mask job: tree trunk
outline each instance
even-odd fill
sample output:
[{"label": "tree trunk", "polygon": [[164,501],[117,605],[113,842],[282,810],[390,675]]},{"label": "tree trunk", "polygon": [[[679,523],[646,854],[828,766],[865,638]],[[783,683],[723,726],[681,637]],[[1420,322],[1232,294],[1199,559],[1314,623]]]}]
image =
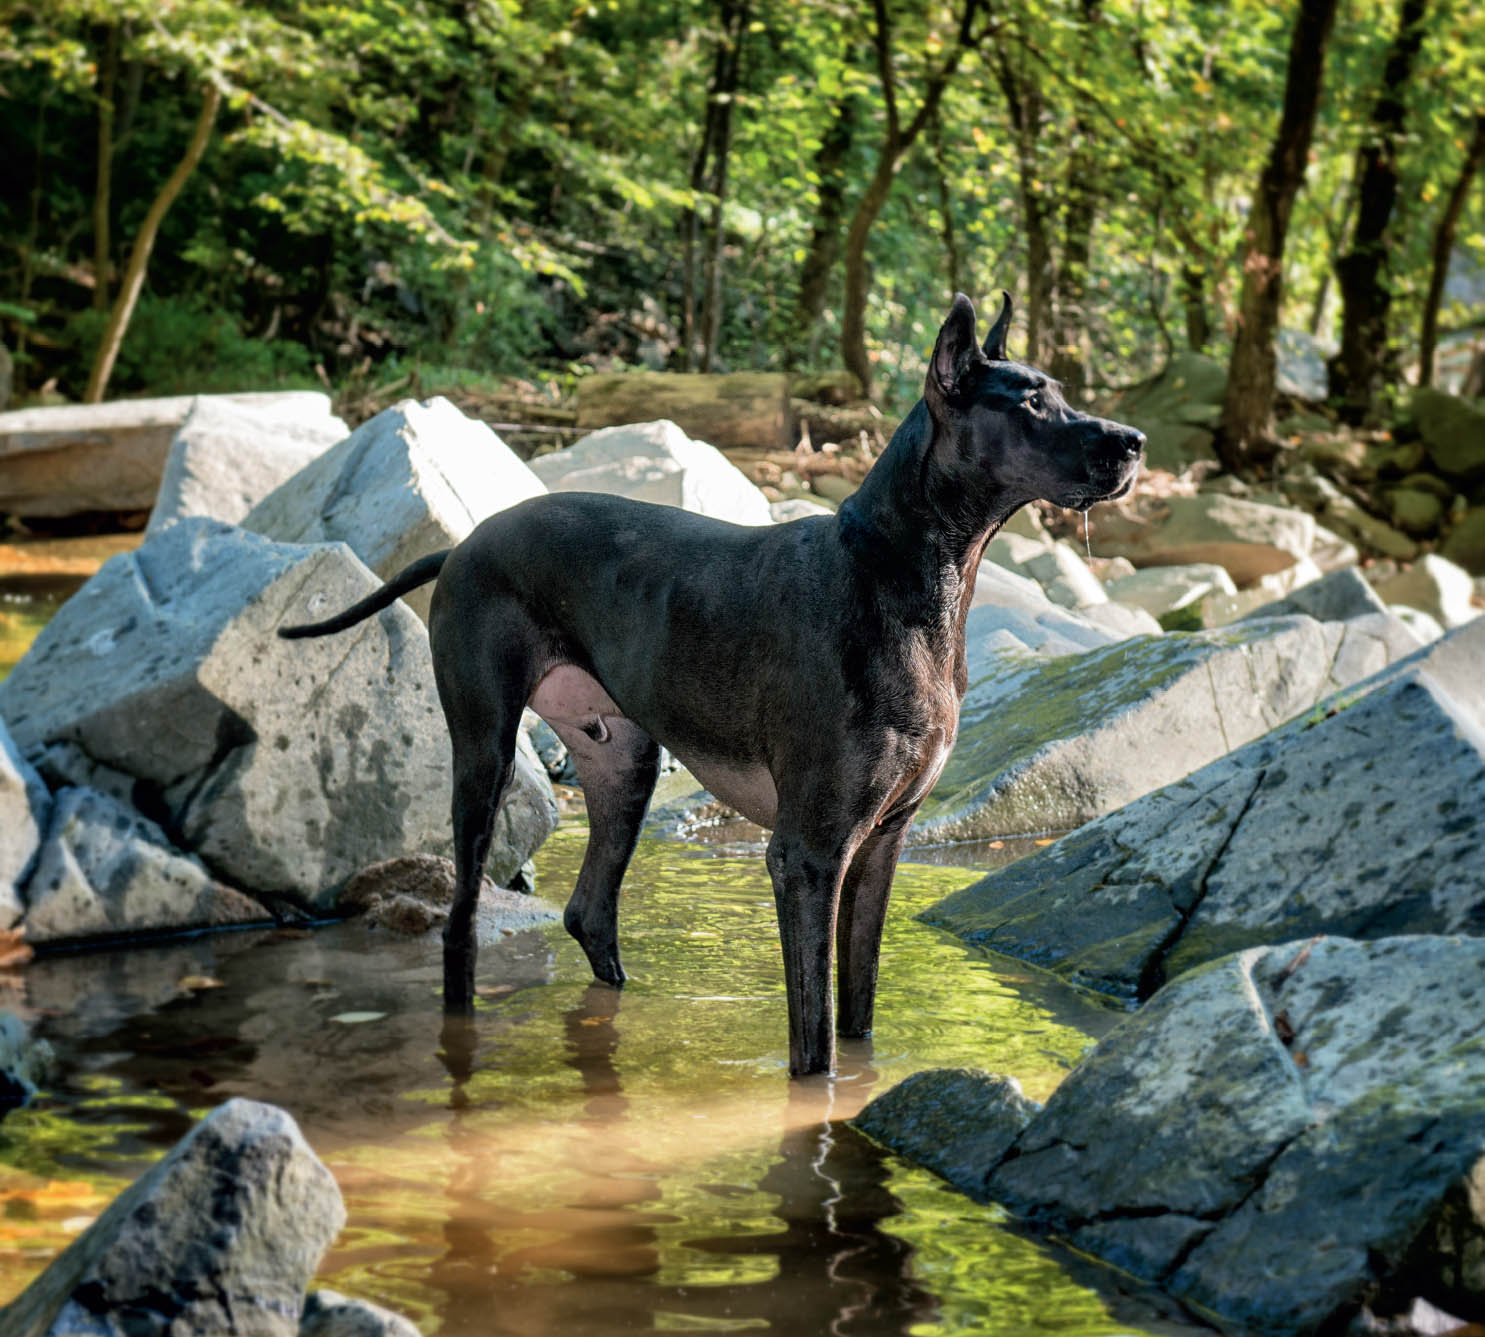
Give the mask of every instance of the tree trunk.
[{"label": "tree trunk", "polygon": [[1187,346],[1193,352],[1204,352],[1212,337],[1212,331],[1206,301],[1205,290],[1206,270],[1200,265],[1188,262],[1182,264],[1180,284],[1184,311]]},{"label": "tree trunk", "polygon": [[204,89],[203,104],[186,152],[155,198],[136,236],[109,319],[95,357],[84,399],[88,403],[101,402],[146,275],[149,258],[161,224],[167,212],[204,153],[221,100],[220,88],[214,82]]},{"label": "tree trunk", "polygon": [[1005,100],[1015,142],[1027,259],[1027,286],[1025,306],[1028,332],[1024,361],[1045,365],[1054,289],[1053,256],[1049,226],[1050,206],[1041,193],[1039,137],[1042,126],[1044,102],[1039,85],[1011,62],[1010,48],[999,49],[996,72]]},{"label": "tree trunk", "polygon": [[[694,202],[683,219],[683,288],[681,328],[682,366],[689,371],[696,366],[699,337],[703,370],[710,367],[716,334],[720,328],[721,250],[723,242],[722,211],[731,139],[731,115],[739,79],[741,50],[747,27],[748,0],[720,0],[720,33],[708,85],[706,110],[700,142],[692,159],[689,181],[692,193],[712,195],[710,236],[703,263],[697,264],[703,241],[701,215]],[[698,268],[704,272],[699,284]]]},{"label": "tree trunk", "polygon": [[846,175],[844,169],[855,135],[859,105],[858,97],[848,91],[837,103],[829,126],[814,157],[814,169],[819,181],[816,214],[800,275],[793,328],[788,339],[792,363],[797,357],[796,350],[806,349],[806,361],[812,360],[815,338],[824,311],[830,283],[840,252],[841,222],[845,212]]},{"label": "tree trunk", "polygon": [[1485,163],[1485,111],[1475,116],[1473,135],[1463,163],[1434,232],[1430,281],[1423,311],[1420,344],[1418,384],[1425,387],[1432,384],[1438,329],[1438,318],[1448,266],[1460,218],[1474,180]]},{"label": "tree trunk", "polygon": [[929,77],[919,109],[909,124],[902,126],[897,108],[891,28],[885,0],[873,0],[875,21],[873,38],[886,112],[886,130],[875,169],[853,215],[846,241],[844,307],[842,321],[842,357],[845,368],[856,375],[869,396],[874,378],[866,347],[866,308],[869,289],[867,250],[871,229],[888,197],[898,169],[922,130],[934,116],[945,89],[965,51],[977,43],[970,30],[982,0],[963,0],[956,40],[940,68]]},{"label": "tree trunk", "polygon": [[1282,295],[1282,264],[1285,241],[1294,200],[1303,180],[1322,87],[1325,55],[1338,0],[1301,0],[1290,44],[1283,110],[1278,131],[1258,184],[1247,224],[1239,320],[1229,365],[1229,375],[1216,442],[1219,457],[1229,472],[1245,471],[1272,458],[1278,447],[1271,430],[1276,370],[1275,338]]},{"label": "tree trunk", "polygon": [[958,242],[953,213],[953,198],[942,140],[942,125],[940,116],[936,113],[931,124],[930,137],[934,175],[939,199],[940,221],[940,233],[944,249],[945,269],[949,292],[967,291],[968,283],[964,269],[962,252]]},{"label": "tree trunk", "polygon": [[1399,179],[1397,156],[1404,126],[1406,84],[1423,39],[1427,0],[1401,0],[1396,31],[1389,48],[1381,89],[1373,108],[1368,134],[1358,153],[1356,178],[1358,209],[1350,249],[1336,264],[1342,307],[1341,348],[1328,365],[1330,397],[1345,422],[1362,423],[1372,418],[1387,359],[1387,319],[1392,296],[1386,273],[1387,232],[1398,193]]},{"label": "tree trunk", "polygon": [[[1088,309],[1086,296],[1094,222],[1097,214],[1099,182],[1099,158],[1093,106],[1080,96],[1073,124],[1073,137],[1066,170],[1062,260],[1056,271],[1053,343],[1049,366],[1050,374],[1062,383],[1064,395],[1070,403],[1080,407],[1086,402],[1088,373],[1085,346]],[[1080,80],[1088,77],[1097,64],[1093,46],[1096,30],[1102,19],[1102,0],[1081,0],[1082,29],[1078,55]]]},{"label": "tree trunk", "polygon": [[748,0],[722,0],[722,19],[726,57],[718,90],[719,120],[713,140],[713,169],[710,190],[713,200],[702,339],[701,372],[711,372],[721,329],[722,305],[722,276],[725,247],[724,213],[733,123],[733,112],[740,83],[741,61],[749,18]]},{"label": "tree trunk", "polygon": [[104,54],[99,66],[95,193],[93,203],[94,281],[93,308],[101,312],[109,309],[110,252],[110,205],[112,164],[114,149],[115,102],[119,57],[120,27],[112,24],[104,37]]}]

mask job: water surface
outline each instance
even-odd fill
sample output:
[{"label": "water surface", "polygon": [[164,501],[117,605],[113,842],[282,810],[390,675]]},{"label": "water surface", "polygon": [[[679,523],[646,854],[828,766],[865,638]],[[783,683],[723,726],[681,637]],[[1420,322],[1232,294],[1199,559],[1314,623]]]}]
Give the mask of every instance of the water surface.
[{"label": "water surface", "polygon": [[[592,1335],[628,1331],[884,1334],[1101,1334],[1178,1331],[1110,1291],[1102,1273],[1007,1227],[999,1209],[977,1205],[863,1138],[843,1122],[869,1098],[922,1067],[968,1064],[1014,1074],[1040,1100],[1118,1014],[1015,962],[985,959],[909,916],[973,876],[962,869],[904,865],[886,935],[876,1038],[844,1047],[836,1080],[788,1081],[784,994],[771,888],[756,854],[647,842],[637,855],[623,894],[621,940],[631,982],[622,993],[594,984],[579,950],[558,927],[511,935],[482,952],[479,1008],[472,1028],[443,1026],[438,939],[398,940],[352,922],[315,931],[215,935],[124,952],[82,954],[34,962],[23,977],[26,1002],[63,1059],[57,1081],[38,1103],[0,1123],[0,1299],[10,1298],[128,1181],[219,1101],[242,1094],[287,1107],[342,1186],[350,1222],[325,1261],[318,1282],[396,1308],[430,1334]],[[539,890],[559,899],[575,875],[586,833],[562,830],[538,855]]]}]

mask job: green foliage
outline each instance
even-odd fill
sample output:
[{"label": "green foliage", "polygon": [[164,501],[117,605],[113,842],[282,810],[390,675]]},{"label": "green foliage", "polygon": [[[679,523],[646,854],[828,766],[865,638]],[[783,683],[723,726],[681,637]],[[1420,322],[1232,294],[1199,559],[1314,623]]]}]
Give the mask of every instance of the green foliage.
[{"label": "green foliage", "polygon": [[[121,268],[135,228],[183,149],[207,79],[227,91],[213,144],[159,237],[139,322],[126,340],[117,388],[160,389],[188,378],[304,377],[317,362],[335,378],[372,363],[445,363],[507,373],[627,361],[677,347],[686,220],[712,205],[690,187],[710,71],[722,31],[716,4],[629,5],[596,0],[0,0],[0,158],[14,169],[0,200],[0,326],[32,388],[53,376],[74,392],[90,338],[98,111],[112,97],[112,263]],[[1276,123],[1295,1],[1010,0],[990,6],[940,105],[938,122],[905,160],[871,236],[867,339],[880,394],[899,411],[916,397],[933,335],[955,285],[988,306],[1005,286],[1026,318],[1030,220],[1040,216],[1049,250],[1048,328],[1085,362],[1095,385],[1128,384],[1185,345],[1193,320],[1209,325],[1206,350],[1220,357],[1233,328],[1247,205]],[[844,111],[852,128],[838,163],[846,222],[873,170],[888,114],[865,0],[752,1],[727,158],[720,362],[729,367],[779,367],[787,356],[829,366],[839,358],[840,258],[819,324],[799,328],[798,289],[829,187],[820,162],[827,133]],[[1393,336],[1405,365],[1427,286],[1433,227],[1463,160],[1471,117],[1485,104],[1485,0],[1436,0],[1409,95],[1402,206],[1389,238]],[[1337,318],[1332,274],[1354,205],[1354,168],[1392,28],[1392,5],[1344,6],[1329,54],[1320,122],[1286,257],[1286,324],[1329,335]],[[951,8],[891,2],[896,101],[905,118],[954,38]],[[1478,189],[1459,232],[1461,259],[1485,267],[1485,212]],[[1077,209],[1091,199],[1091,244],[1083,290],[1077,285]],[[1481,323],[1481,306],[1454,298],[1444,311],[1445,328]],[[1031,157],[1019,155],[1012,92],[1030,119]],[[111,93],[104,74],[110,33],[117,37],[118,75]]]},{"label": "green foliage", "polygon": [[[120,352],[114,380],[118,394],[150,392],[164,394],[250,391],[264,389],[317,388],[311,351],[296,342],[249,338],[231,315],[198,297],[145,297],[139,302],[128,339]],[[81,361],[89,360],[103,329],[106,314],[90,310],[74,316],[67,327],[67,339]]]}]

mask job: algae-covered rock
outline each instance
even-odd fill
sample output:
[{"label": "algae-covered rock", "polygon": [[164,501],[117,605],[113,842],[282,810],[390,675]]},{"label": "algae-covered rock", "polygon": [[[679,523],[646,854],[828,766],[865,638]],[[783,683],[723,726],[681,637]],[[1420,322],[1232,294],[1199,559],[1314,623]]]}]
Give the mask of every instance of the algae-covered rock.
[{"label": "algae-covered rock", "polygon": [[1146,998],[1166,979],[1239,947],[1320,932],[1370,937],[1402,933],[1485,933],[1485,676],[1477,671],[1485,645],[1485,625],[1476,623],[1328,701],[1290,724],[938,902],[920,917],[977,945],[1034,962],[1088,987],[1129,999]]},{"label": "algae-covered rock", "polygon": [[1376,628],[1293,617],[1238,624],[1215,631],[1136,638],[1080,653],[1038,658],[1017,649],[1015,642],[970,640],[968,689],[961,710],[958,742],[914,827],[916,839],[975,839],[1077,826],[1181,777],[1307,709],[1338,688],[1417,648],[1412,635],[1378,636]]},{"label": "algae-covered rock", "polygon": [[1410,413],[1431,460],[1442,473],[1462,481],[1476,481],[1485,475],[1485,409],[1470,401],[1430,387],[1418,387],[1412,394]]}]

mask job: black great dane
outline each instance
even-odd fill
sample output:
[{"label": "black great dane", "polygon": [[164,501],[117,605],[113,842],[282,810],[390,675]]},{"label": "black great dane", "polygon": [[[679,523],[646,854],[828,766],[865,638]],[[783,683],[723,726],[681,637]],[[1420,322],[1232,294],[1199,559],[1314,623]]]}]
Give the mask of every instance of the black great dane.
[{"label": "black great dane", "polygon": [[[456,898],[444,932],[444,1008],[456,1014],[472,1008],[476,951],[472,920],[494,816],[511,775],[522,709],[529,704],[559,735],[573,756],[586,798],[591,838],[564,920],[603,983],[623,984],[617,938],[618,892],[657,778],[659,745],[667,746],[714,795],[772,832],[765,859],[774,887],[786,976],[792,1075],[829,1072],[836,1036],[865,1037],[872,1028],[880,939],[894,868],[910,824],[952,749],[966,679],[965,628],[977,567],[988,540],[1019,506],[1038,498],[1078,510],[1129,491],[1145,439],[1139,431],[1071,409],[1047,375],[1005,357],[1010,296],[981,348],[972,303],[960,293],[938,335],[922,395],[856,493],[836,513],[757,529],[610,495],[558,493],[529,500],[484,520],[458,547],[421,559],[344,614],[279,634],[315,637],[347,628],[436,576],[429,626],[437,686],[452,739]],[[832,954],[838,971],[835,1006],[829,994]]]}]

